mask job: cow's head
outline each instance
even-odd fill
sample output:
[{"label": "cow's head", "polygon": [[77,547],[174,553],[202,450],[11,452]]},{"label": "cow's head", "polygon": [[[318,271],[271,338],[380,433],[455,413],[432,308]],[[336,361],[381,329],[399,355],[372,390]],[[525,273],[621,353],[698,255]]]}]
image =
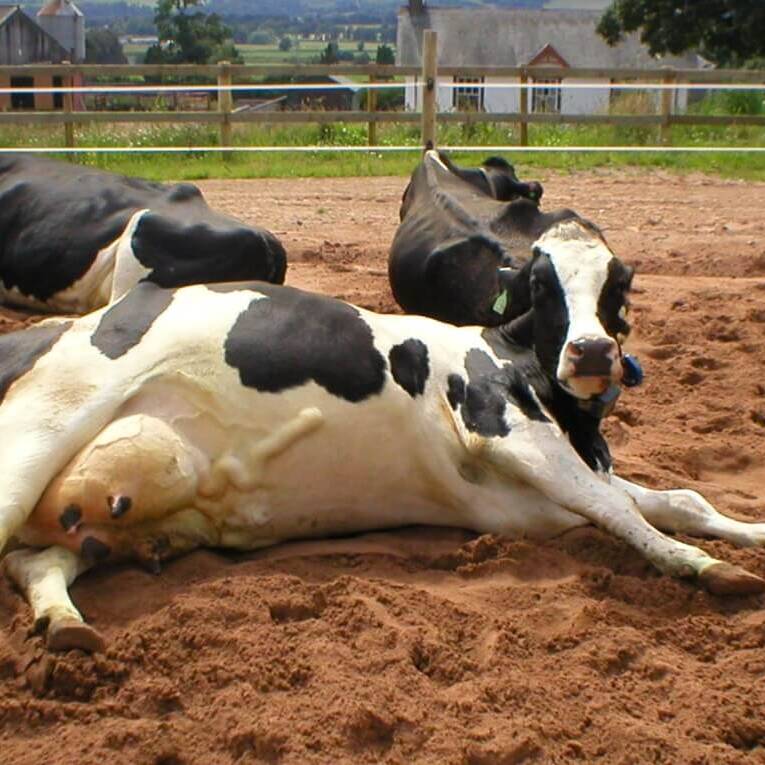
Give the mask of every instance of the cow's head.
[{"label": "cow's head", "polygon": [[520,198],[526,198],[539,203],[543,194],[543,188],[541,184],[535,181],[524,183],[518,177],[513,166],[502,157],[492,156],[482,162],[482,170],[491,188],[492,196],[501,201],[510,201]]},{"label": "cow's head", "polygon": [[[526,344],[531,344],[544,371],[566,391],[581,401],[596,399],[621,384],[623,374],[621,345],[631,329],[626,318],[633,271],[614,255],[597,229],[579,218],[555,224],[534,243],[532,260],[526,264],[521,282],[526,293],[523,297],[529,310],[517,322],[513,333]],[[516,293],[520,283],[516,280]]]}]

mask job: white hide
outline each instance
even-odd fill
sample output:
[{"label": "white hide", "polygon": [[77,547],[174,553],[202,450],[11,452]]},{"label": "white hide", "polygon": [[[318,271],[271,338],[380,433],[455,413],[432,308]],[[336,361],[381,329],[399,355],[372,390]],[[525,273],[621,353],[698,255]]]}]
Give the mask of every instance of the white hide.
[{"label": "white hide", "polygon": [[597,315],[598,301],[608,276],[608,264],[614,256],[606,244],[576,220],[561,222],[552,227],[533,244],[547,254],[555,270],[565,300],[569,323],[566,337],[563,344],[556,373],[559,379],[564,379],[566,370],[566,349],[570,342],[585,338],[599,338],[608,336]]}]

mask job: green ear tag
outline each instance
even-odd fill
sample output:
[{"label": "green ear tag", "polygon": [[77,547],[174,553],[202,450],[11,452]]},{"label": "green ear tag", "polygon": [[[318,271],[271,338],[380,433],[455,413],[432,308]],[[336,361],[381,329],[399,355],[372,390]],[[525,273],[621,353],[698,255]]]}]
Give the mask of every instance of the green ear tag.
[{"label": "green ear tag", "polygon": [[509,300],[508,294],[507,290],[503,290],[499,295],[492,306],[492,310],[501,316],[505,313]]}]

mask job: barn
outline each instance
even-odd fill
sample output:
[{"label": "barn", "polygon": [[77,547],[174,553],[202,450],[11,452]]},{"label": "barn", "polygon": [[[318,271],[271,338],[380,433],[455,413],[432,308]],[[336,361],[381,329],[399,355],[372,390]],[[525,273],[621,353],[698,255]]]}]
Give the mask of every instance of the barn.
[{"label": "barn", "polygon": [[[26,14],[20,5],[0,5],[0,65],[57,64],[64,62],[78,63],[85,58],[85,26],[83,14],[71,0],[52,0],[39,10],[35,20]],[[54,110],[63,108],[63,98],[61,94],[39,93],[19,93],[15,94],[0,94],[0,110],[19,109]],[[61,87],[63,83],[60,77],[48,75],[0,74],[0,88]]]},{"label": "barn", "polygon": [[[628,36],[620,45],[610,47],[596,32],[601,11],[552,9],[532,10],[491,7],[473,8],[443,8],[427,6],[419,0],[410,0],[409,4],[399,9],[397,31],[397,65],[419,66],[422,58],[423,33],[425,29],[436,30],[438,37],[438,65],[452,67],[505,67],[538,66],[609,69],[616,68],[659,69],[669,67],[688,69],[698,68],[703,64],[697,55],[689,54],[675,57],[653,58],[635,35]],[[580,86],[594,83],[610,85],[609,78],[585,79],[551,77],[536,80],[542,87],[531,89],[529,96],[529,110],[536,113],[591,114],[606,111],[617,92],[608,87],[590,88]],[[442,82],[437,94],[439,111],[518,112],[520,106],[519,89],[515,87],[485,87],[498,82],[514,82],[510,78],[456,77],[448,85]],[[420,110],[422,97],[416,76],[407,78],[405,101],[407,110]],[[684,112],[688,99],[688,90],[677,88],[672,110]],[[566,88],[565,84],[578,84],[578,88]]]}]

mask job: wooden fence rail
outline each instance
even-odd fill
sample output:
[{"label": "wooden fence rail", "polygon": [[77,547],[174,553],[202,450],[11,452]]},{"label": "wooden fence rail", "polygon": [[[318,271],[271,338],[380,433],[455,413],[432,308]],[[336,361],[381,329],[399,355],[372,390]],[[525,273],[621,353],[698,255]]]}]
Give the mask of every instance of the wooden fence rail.
[{"label": "wooden fence rail", "polygon": [[[218,125],[221,147],[232,146],[232,129],[235,124],[367,123],[370,146],[377,143],[376,126],[381,123],[420,123],[422,147],[437,145],[437,124],[518,123],[521,147],[528,145],[528,124],[612,125],[656,128],[660,145],[669,143],[672,125],[729,126],[765,126],[765,116],[678,114],[672,112],[675,90],[686,85],[765,89],[765,70],[599,69],[572,69],[553,67],[438,67],[436,33],[426,29],[423,39],[422,68],[370,64],[366,65],[237,65],[224,62],[214,65],[48,65],[0,66],[0,83],[10,83],[12,77],[42,77],[63,82],[61,111],[0,111],[0,125],[64,125],[64,147],[75,147],[75,125],[114,123],[190,123]],[[330,75],[363,75],[373,84],[388,83],[403,88],[413,83],[397,82],[402,76],[416,79],[422,93],[422,112],[378,111],[377,90],[367,90],[366,110],[236,111],[232,88],[253,87],[279,92],[278,78],[292,80]],[[602,80],[586,83],[586,87],[658,86],[661,94],[656,114],[589,114],[539,113],[530,111],[528,92],[536,80],[564,80],[560,87],[565,89],[567,81]],[[218,95],[216,111],[116,111],[76,110],[73,95],[88,88],[71,84],[88,81],[99,85],[109,78],[128,84],[115,86],[115,92],[131,94],[131,87],[145,89],[159,83],[183,83],[184,79],[207,80],[204,90]],[[456,77],[493,79],[475,87],[496,87],[499,79],[514,80],[506,85],[520,89],[518,112],[437,111],[437,87],[452,86]],[[349,87],[349,83],[327,84],[327,89]],[[152,79],[136,85],[140,77]]]}]

